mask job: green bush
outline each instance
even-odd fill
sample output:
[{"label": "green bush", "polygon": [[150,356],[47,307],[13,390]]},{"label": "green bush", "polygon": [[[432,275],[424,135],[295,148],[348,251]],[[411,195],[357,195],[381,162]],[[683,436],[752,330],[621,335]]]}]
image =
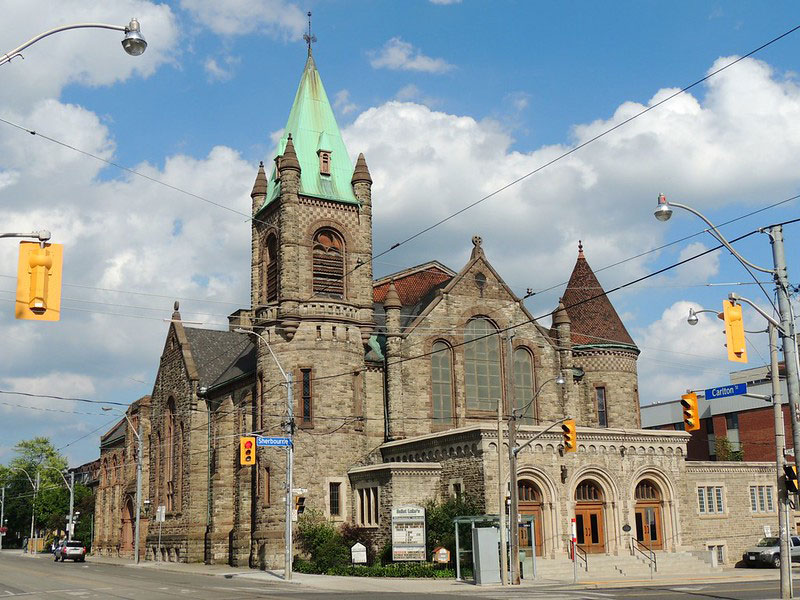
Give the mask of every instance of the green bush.
[{"label": "green bush", "polygon": [[[463,495],[457,498],[450,498],[440,503],[432,500],[427,503],[426,508],[427,546],[427,557],[431,556],[434,548],[441,546],[451,551],[451,564],[455,559],[455,532],[453,519],[460,516],[470,516],[481,515],[483,511],[476,498],[469,495]],[[460,546],[462,550],[471,550],[471,532],[467,531],[467,535],[460,535]],[[465,533],[463,528],[460,533]]]},{"label": "green bush", "polygon": [[325,574],[329,575],[363,577],[384,577],[407,578],[455,578],[455,570],[447,568],[441,568],[433,563],[395,563],[390,565],[380,566],[382,565],[363,566],[359,565],[333,568],[328,570]]},{"label": "green bush", "polygon": [[298,544],[301,550],[310,557],[309,561],[313,567],[313,572],[323,573],[332,568],[349,565],[350,559],[350,550],[344,538],[336,527],[319,513],[315,511],[308,511],[303,514],[298,521]]}]

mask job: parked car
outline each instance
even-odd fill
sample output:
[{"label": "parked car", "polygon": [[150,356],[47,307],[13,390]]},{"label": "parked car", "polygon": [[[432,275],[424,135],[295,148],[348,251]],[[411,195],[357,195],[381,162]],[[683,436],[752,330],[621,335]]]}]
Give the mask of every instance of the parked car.
[{"label": "parked car", "polygon": [[[747,549],[743,554],[743,560],[746,566],[759,566],[768,565],[776,568],[780,568],[780,539],[777,537],[764,537],[753,547]],[[800,537],[791,536],[791,562],[800,562]]]},{"label": "parked car", "polygon": [[84,562],[86,555],[86,549],[83,543],[79,541],[74,540],[70,541],[62,541],[55,553],[55,559],[56,563],[60,559],[62,562],[68,559],[70,559],[76,562]]}]

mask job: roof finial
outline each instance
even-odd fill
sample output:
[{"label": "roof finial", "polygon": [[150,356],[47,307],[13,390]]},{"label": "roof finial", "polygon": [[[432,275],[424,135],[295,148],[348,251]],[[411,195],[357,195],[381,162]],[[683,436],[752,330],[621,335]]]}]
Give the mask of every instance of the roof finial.
[{"label": "roof finial", "polygon": [[579,251],[578,258],[584,258],[583,247],[582,242],[583,241],[579,240],[578,249]]},{"label": "roof finial", "polygon": [[311,32],[311,18],[312,14],[310,10],[307,14],[308,18],[308,33],[303,35],[303,38],[306,42],[308,46],[308,56],[310,57],[312,54],[312,43],[316,43],[317,39]]}]

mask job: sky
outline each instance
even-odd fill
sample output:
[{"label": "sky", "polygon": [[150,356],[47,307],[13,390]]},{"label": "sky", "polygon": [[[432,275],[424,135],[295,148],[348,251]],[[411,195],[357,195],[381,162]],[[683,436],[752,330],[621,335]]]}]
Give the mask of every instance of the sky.
[{"label": "sky", "polygon": [[[704,1],[565,2],[424,0],[355,2],[350,0],[182,0],[160,3],[143,0],[6,0],[0,28],[0,52],[6,52],[44,31],[67,23],[96,22],[124,25],[135,16],[149,45],[140,58],[123,53],[120,32],[97,29],[70,30],[42,39],[0,69],[0,233],[49,229],[64,249],[62,318],[56,323],[13,320],[17,241],[0,239],[0,464],[11,460],[16,442],[39,435],[49,436],[75,466],[99,456],[99,438],[120,416],[95,404],[23,395],[32,394],[127,404],[151,392],[174,301],[179,298],[183,320],[225,329],[229,312],[249,305],[250,250],[249,197],[260,160],[270,164],[287,118],[306,58],[307,11],[313,11],[314,57],[352,159],[363,151],[373,177],[375,277],[435,259],[458,271],[469,259],[472,235],[482,235],[485,254],[518,296],[534,291],[526,306],[546,327],[575,262],[578,242],[606,291],[716,246],[699,219],[679,209],[667,224],[652,218],[658,193],[693,207],[718,224],[729,239],[800,216],[799,192],[800,108],[800,31],[793,32],[563,158],[564,154],[800,25],[800,6],[796,2]],[[719,309],[731,290],[771,311],[769,276],[759,273],[766,294],[729,253],[717,251],[609,295],[639,348],[639,385],[642,404],[675,400],[683,391],[728,383],[731,369],[768,363],[766,334],[749,334],[749,365],[727,362],[721,322],[704,314],[695,328],[685,324],[689,306]],[[769,238],[758,232],[735,245],[751,263],[772,266]],[[800,280],[800,225],[784,228],[791,283]],[[386,253],[393,246],[483,198],[482,202]],[[747,329],[763,329],[763,320],[745,308]]]}]

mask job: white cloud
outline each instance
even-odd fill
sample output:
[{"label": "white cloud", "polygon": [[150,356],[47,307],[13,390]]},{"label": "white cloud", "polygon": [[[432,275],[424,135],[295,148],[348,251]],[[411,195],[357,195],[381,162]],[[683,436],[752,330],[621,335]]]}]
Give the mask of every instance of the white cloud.
[{"label": "white cloud", "polygon": [[198,21],[216,33],[223,35],[244,35],[256,32],[263,32],[275,38],[293,39],[301,37],[306,25],[306,16],[296,5],[282,0],[181,0],[180,5]]},{"label": "white cloud", "polygon": [[[691,261],[674,270],[672,280],[673,284],[699,284],[706,283],[719,272],[719,268],[720,252],[711,252],[702,257]],[[683,261],[693,256],[698,255],[710,249],[707,245],[701,242],[694,242],[684,247],[679,254],[677,262]]]},{"label": "white cloud", "polygon": [[209,81],[214,82],[223,82],[231,80],[235,73],[235,67],[240,64],[241,59],[233,56],[223,56],[220,61],[213,57],[208,57],[204,64],[204,68],[207,72]]},{"label": "white cloud", "polygon": [[531,95],[522,91],[510,92],[505,97],[505,101],[511,105],[515,111],[520,112],[528,108],[530,101]]},{"label": "white cloud", "polygon": [[350,98],[350,94],[348,90],[343,89],[336,93],[334,97],[334,106],[340,115],[346,115],[356,111],[358,107]]},{"label": "white cloud", "polygon": [[392,70],[400,70],[433,73],[443,73],[453,69],[455,67],[441,58],[432,58],[425,55],[411,44],[404,41],[399,37],[392,37],[379,52],[372,52],[372,58],[370,63],[373,68],[386,68]]}]

